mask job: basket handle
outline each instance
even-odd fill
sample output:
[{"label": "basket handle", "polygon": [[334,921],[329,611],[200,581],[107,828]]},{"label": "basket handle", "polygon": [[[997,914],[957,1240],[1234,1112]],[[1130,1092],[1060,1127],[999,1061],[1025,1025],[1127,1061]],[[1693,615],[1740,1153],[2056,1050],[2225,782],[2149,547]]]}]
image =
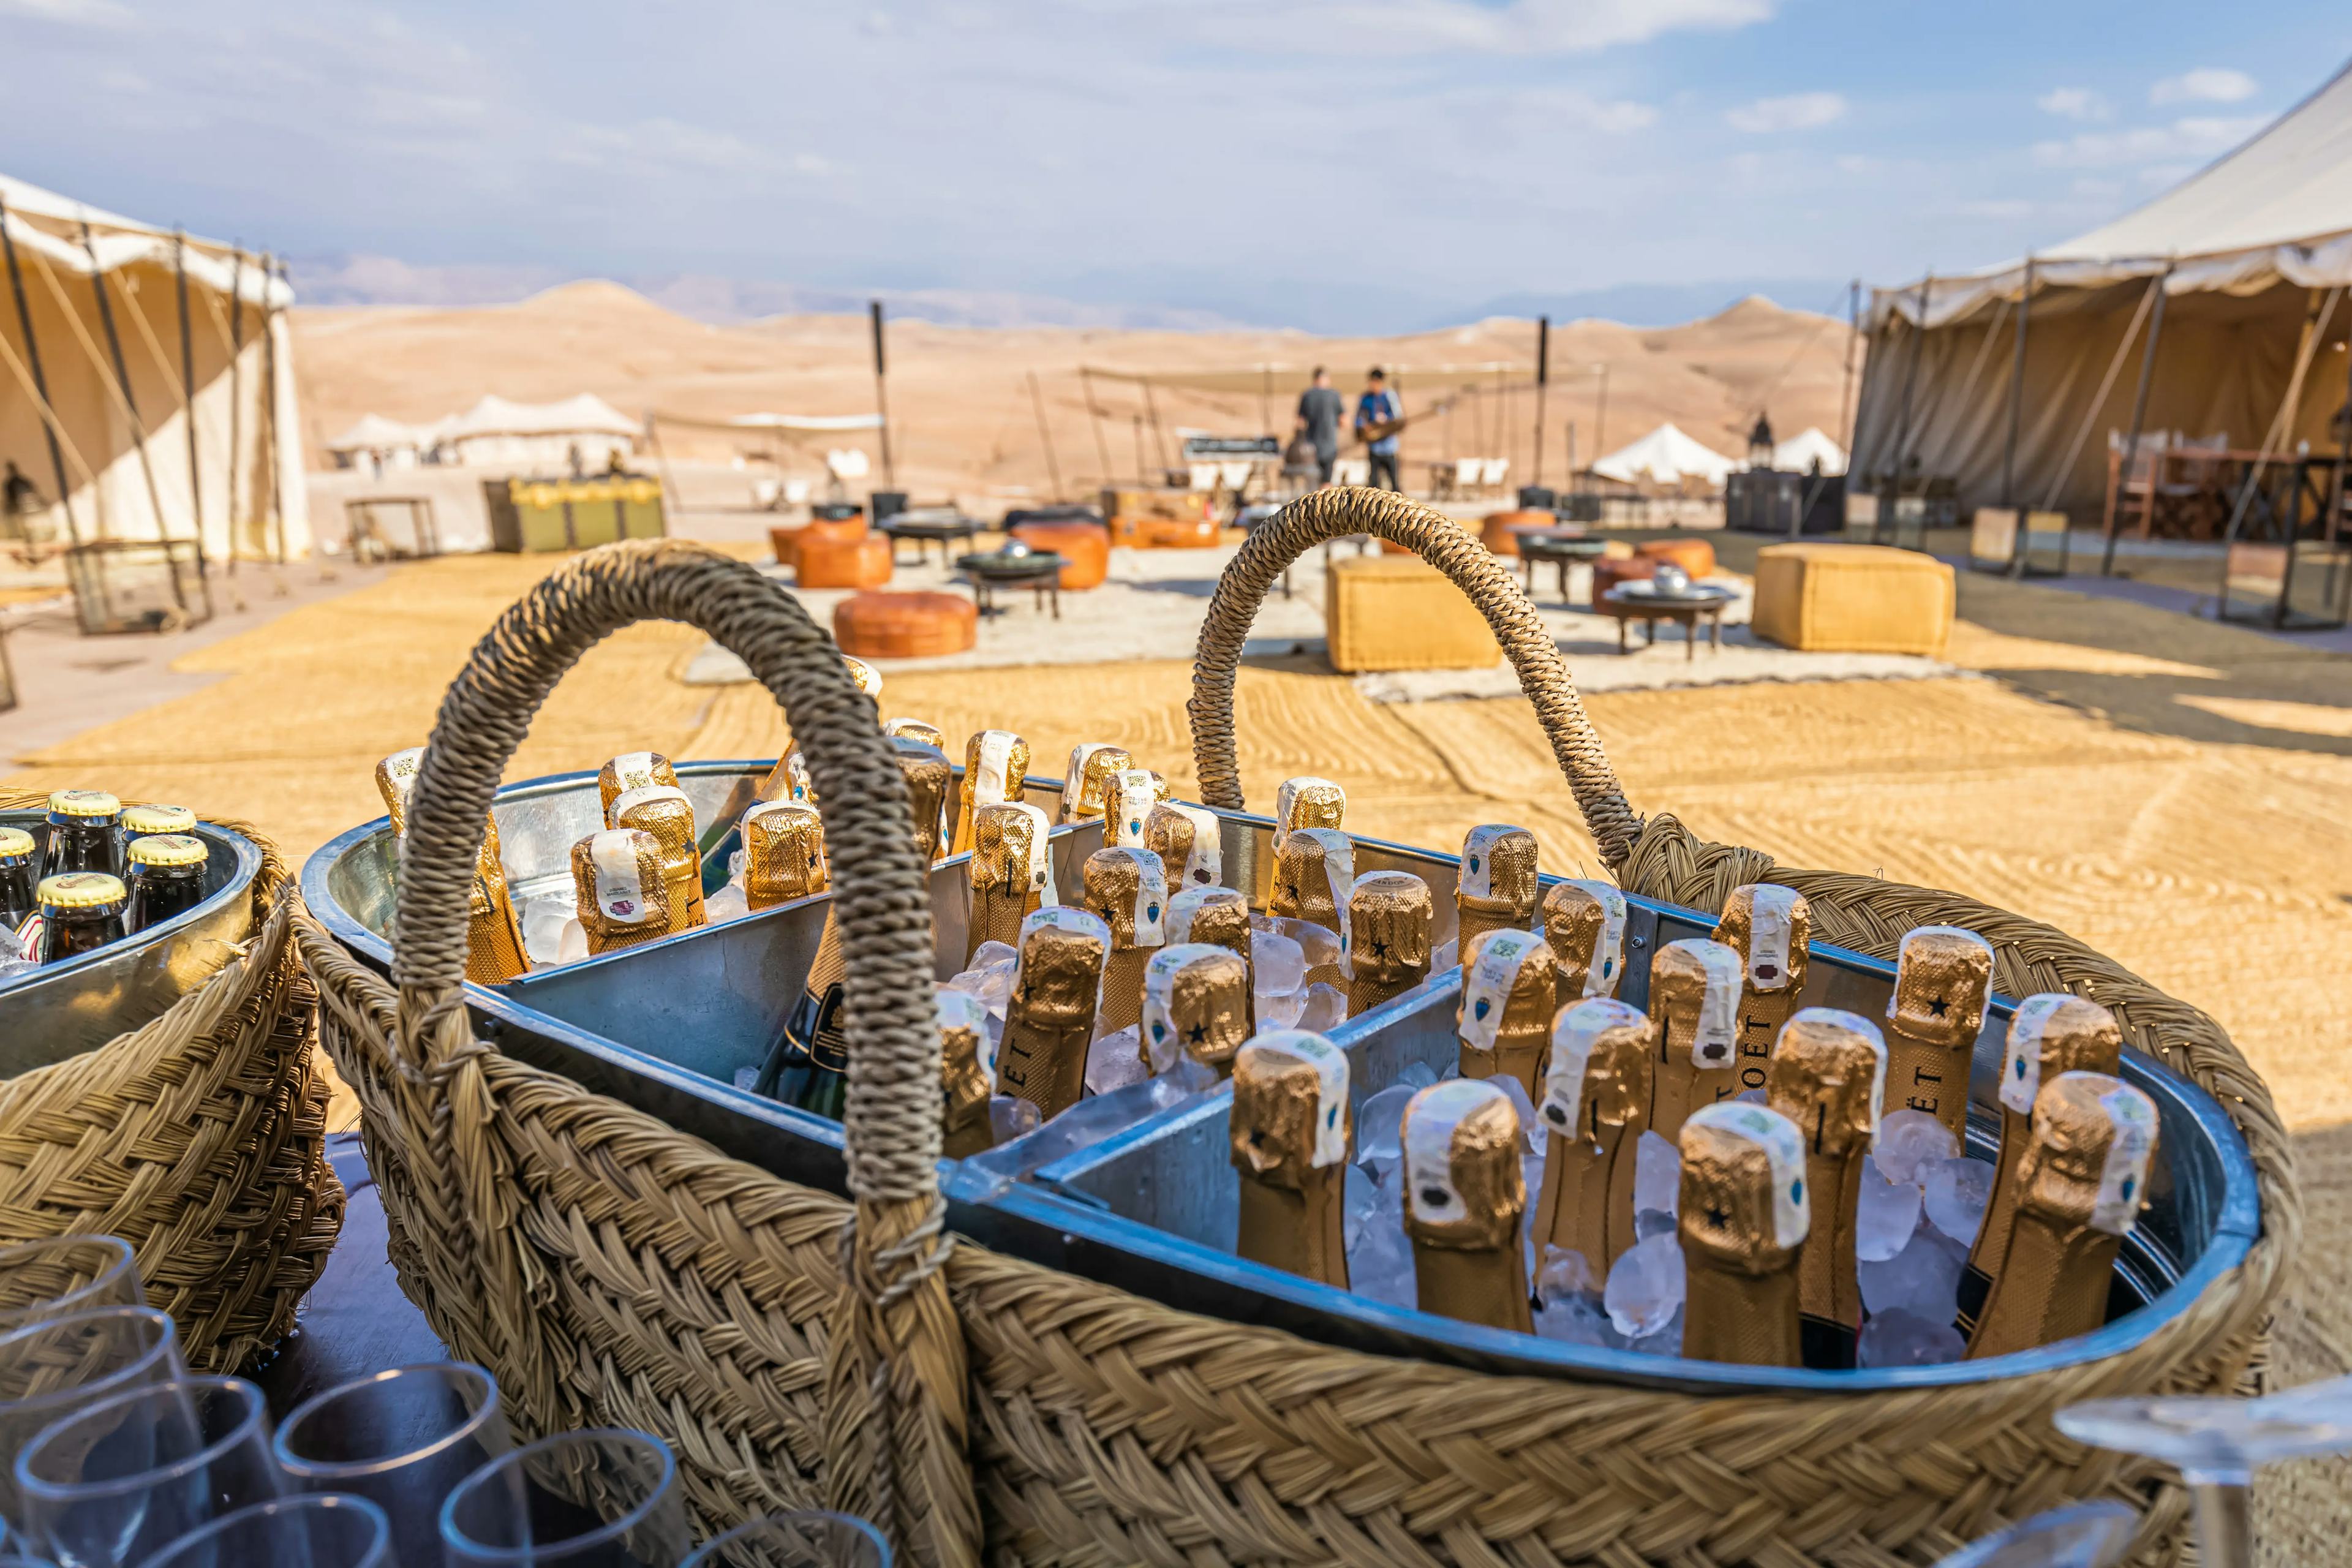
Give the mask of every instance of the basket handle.
[{"label": "basket handle", "polygon": [[1234,732],[1234,693],[1239,658],[1251,626],[1271,584],[1309,548],[1339,538],[1368,533],[1408,546],[1453,581],[1479,610],[1515,668],[1604,860],[1613,868],[1623,864],[1643,825],[1626,799],[1550,634],[1517,584],[1483,544],[1445,514],[1388,490],[1331,486],[1304,496],[1253,531],[1220,578],[1205,616],[1196,655],[1193,691],[1187,705],[1202,798],[1209,805],[1234,811],[1244,807]]}]

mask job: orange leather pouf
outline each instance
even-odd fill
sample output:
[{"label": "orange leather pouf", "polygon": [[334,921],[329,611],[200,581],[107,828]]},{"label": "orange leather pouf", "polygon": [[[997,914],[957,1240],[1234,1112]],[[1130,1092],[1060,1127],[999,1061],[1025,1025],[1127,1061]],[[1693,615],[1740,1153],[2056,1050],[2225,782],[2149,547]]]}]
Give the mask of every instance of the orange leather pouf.
[{"label": "orange leather pouf", "polygon": [[1515,531],[1519,528],[1550,528],[1559,526],[1557,516],[1549,511],[1532,510],[1516,510],[1493,512],[1484,520],[1481,530],[1482,541],[1490,552],[1497,555],[1516,557],[1518,553]]},{"label": "orange leather pouf", "polygon": [[866,592],[841,602],[834,610],[832,625],[835,642],[844,653],[857,658],[917,658],[951,654],[972,649],[976,639],[977,609],[974,602],[958,595],[935,592]]},{"label": "orange leather pouf", "polygon": [[1100,586],[1107,579],[1109,534],[1105,527],[1087,521],[1034,521],[1016,524],[1010,532],[1035,552],[1061,553],[1066,562],[1058,579],[1062,590],[1085,590]]},{"label": "orange leather pouf", "polygon": [[1680,566],[1695,580],[1711,576],[1716,567],[1715,552],[1707,541],[1695,539],[1673,539],[1643,542],[1635,546],[1636,557],[1660,562],[1672,562]]},{"label": "orange leather pouf", "polygon": [[817,519],[795,528],[771,526],[770,537],[779,564],[796,565],[799,548],[809,542],[829,542],[835,543],[852,543],[864,538],[869,531],[863,515],[845,519]]},{"label": "orange leather pouf", "polygon": [[885,535],[868,532],[846,542],[803,534],[796,552],[797,585],[803,588],[870,588],[887,584],[892,576],[892,541]]},{"label": "orange leather pouf", "polygon": [[1628,581],[1648,579],[1654,576],[1659,562],[1654,558],[1636,556],[1624,559],[1602,559],[1592,563],[1592,600],[1596,605],[1613,587]]}]

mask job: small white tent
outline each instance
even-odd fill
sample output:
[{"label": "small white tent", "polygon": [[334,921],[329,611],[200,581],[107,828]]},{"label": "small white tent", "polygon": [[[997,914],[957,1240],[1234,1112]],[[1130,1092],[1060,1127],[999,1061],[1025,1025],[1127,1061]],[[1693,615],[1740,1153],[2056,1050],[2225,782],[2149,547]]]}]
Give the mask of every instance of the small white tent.
[{"label": "small white tent", "polygon": [[1775,445],[1773,451],[1773,468],[1780,472],[1809,473],[1818,458],[1822,473],[1832,475],[1844,472],[1848,455],[1836,443],[1817,426],[1809,426],[1798,435]]},{"label": "small white tent", "polygon": [[553,472],[575,464],[589,470],[602,469],[615,451],[625,458],[631,455],[641,426],[593,395],[582,394],[554,404],[524,405],[488,395],[467,412],[441,422],[433,431],[450,460],[467,466],[526,468]]},{"label": "small white tent", "polygon": [[207,559],[285,559],[309,553],[310,539],[287,307],[293,294],[267,258],[168,232],[0,174],[0,262],[7,297],[0,304],[0,456],[12,470],[12,501],[0,530],[40,547],[103,540],[199,539]]},{"label": "small white tent", "polygon": [[324,445],[340,468],[359,468],[371,461],[387,468],[413,468],[437,439],[433,427],[410,426],[369,412]]},{"label": "small white tent", "polygon": [[1689,476],[1720,488],[1728,474],[1741,466],[1737,460],[1706,447],[1669,421],[1632,444],[1596,460],[1591,471],[1602,477],[1632,483],[1645,479],[1673,484]]}]

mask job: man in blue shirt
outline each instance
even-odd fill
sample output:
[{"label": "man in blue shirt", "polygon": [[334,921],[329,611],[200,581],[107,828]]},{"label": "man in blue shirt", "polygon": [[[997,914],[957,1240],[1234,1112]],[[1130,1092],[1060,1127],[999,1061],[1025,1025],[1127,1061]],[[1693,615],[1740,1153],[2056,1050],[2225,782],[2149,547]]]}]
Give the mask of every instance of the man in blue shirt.
[{"label": "man in blue shirt", "polygon": [[1402,418],[1401,401],[1387,388],[1384,372],[1377,366],[1368,371],[1366,389],[1359,398],[1352,427],[1360,439],[1368,439],[1370,486],[1402,492],[1398,466],[1398,438],[1395,433],[1374,434],[1382,426]]}]

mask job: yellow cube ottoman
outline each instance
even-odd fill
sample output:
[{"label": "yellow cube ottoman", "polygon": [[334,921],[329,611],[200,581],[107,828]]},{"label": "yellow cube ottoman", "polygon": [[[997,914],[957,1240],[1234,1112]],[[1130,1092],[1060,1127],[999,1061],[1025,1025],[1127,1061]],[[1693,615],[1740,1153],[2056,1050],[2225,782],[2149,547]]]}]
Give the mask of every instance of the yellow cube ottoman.
[{"label": "yellow cube ottoman", "polygon": [[1955,612],[1955,574],[1952,567],[1921,552],[1879,546],[1837,542],[1797,542],[1767,546],[1758,552],[1752,626],[1757,635],[1790,648],[1808,651],[1902,653],[1940,658],[1946,648]]},{"label": "yellow cube ottoman", "polygon": [[1501,660],[1502,651],[1481,614],[1449,578],[1414,555],[1366,554],[1334,560],[1327,575],[1325,609],[1329,661],[1335,669],[1344,673],[1491,668]]}]

